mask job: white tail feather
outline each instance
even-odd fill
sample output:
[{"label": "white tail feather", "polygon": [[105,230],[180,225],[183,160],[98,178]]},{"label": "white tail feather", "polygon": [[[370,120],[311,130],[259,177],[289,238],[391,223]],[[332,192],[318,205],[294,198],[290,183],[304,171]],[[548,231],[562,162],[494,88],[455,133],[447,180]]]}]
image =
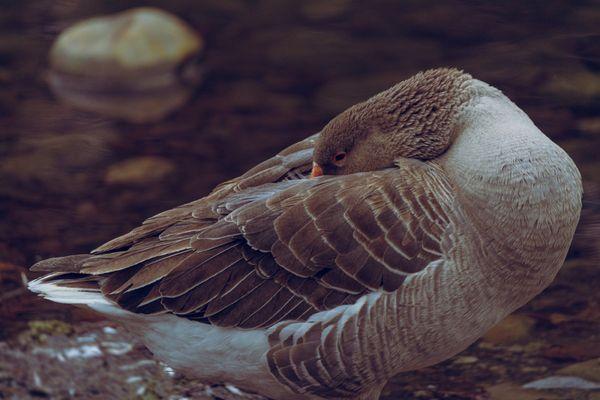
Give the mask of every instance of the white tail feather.
[{"label": "white tail feather", "polygon": [[61,282],[66,282],[56,278],[65,273],[54,273],[39,278],[29,282],[28,285],[29,290],[38,294],[46,299],[59,303],[70,304],[78,304],[85,305],[100,304],[110,305],[115,304],[104,296],[98,289],[80,288],[75,287],[61,286]]},{"label": "white tail feather", "polygon": [[41,277],[29,282],[28,287],[31,291],[38,294],[45,299],[59,303],[75,305],[82,305],[113,318],[122,319],[144,319],[145,315],[138,315],[123,309],[114,302],[103,295],[99,289],[81,287],[65,286],[61,285],[74,282],[68,278],[61,279],[61,276],[66,276],[68,273],[58,272]]}]

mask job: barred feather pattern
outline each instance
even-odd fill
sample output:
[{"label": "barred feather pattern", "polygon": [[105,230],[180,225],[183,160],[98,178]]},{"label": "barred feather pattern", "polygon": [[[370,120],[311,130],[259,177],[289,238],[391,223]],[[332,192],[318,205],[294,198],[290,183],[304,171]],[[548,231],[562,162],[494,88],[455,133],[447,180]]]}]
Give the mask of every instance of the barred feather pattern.
[{"label": "barred feather pattern", "polygon": [[277,156],[236,180],[224,184],[204,200],[189,204],[151,218],[138,229],[101,247],[83,263],[80,272],[98,276],[103,293],[127,310],[152,314],[167,312],[220,326],[250,329],[270,326],[284,320],[305,320],[314,313],[354,302],[367,293],[379,290],[390,292],[396,290],[409,275],[419,271],[443,254],[442,239],[449,222],[445,204],[452,201],[451,190],[441,171],[435,164],[406,159],[398,160],[397,168],[348,176],[324,177],[317,179],[289,179],[289,172],[295,169],[306,173],[310,166],[312,137]]}]

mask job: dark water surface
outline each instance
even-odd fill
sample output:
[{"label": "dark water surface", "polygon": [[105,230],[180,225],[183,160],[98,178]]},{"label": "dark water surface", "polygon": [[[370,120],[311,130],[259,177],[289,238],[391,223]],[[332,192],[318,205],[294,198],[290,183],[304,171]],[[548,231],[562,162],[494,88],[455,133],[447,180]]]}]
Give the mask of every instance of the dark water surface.
[{"label": "dark water surface", "polygon": [[[474,345],[460,358],[420,372],[403,375],[386,390],[386,398],[494,399],[535,398],[536,394],[520,392],[519,384],[551,376],[562,367],[600,358],[598,271],[600,202],[600,7],[598,1],[533,1],[481,2],[437,1],[240,1],[232,0],[180,1],[0,1],[0,318],[0,338],[22,350],[20,363],[0,352],[0,399],[37,397],[64,398],[123,398],[124,394],[92,393],[89,382],[77,387],[74,395],[60,391],[60,381],[38,388],[29,370],[40,360],[28,360],[33,344],[17,340],[31,330],[31,321],[57,319],[73,325],[96,319],[92,315],[37,300],[22,288],[29,264],[46,257],[85,252],[130,229],[150,215],[205,195],[213,186],[240,173],[289,144],[315,132],[340,111],[419,71],[438,66],[456,66],[499,88],[528,113],[537,125],[570,154],[582,171],[587,195],[583,222],[566,265],[555,283],[521,312],[510,332],[523,329],[524,335],[506,341],[494,339]],[[200,32],[207,45],[203,56],[204,82],[187,105],[160,123],[137,125],[114,121],[71,109],[57,101],[46,85],[47,53],[54,38],[64,28],[83,18],[140,5],[153,5],[181,16]],[[599,399],[597,391],[544,391],[545,399]],[[153,393],[158,398],[188,390],[185,382],[176,387],[156,385],[141,395],[125,391],[135,399]],[[118,373],[112,378],[110,361],[102,378],[114,386],[125,385]],[[160,382],[153,371],[145,378]],[[56,334],[72,338],[70,331]]]}]

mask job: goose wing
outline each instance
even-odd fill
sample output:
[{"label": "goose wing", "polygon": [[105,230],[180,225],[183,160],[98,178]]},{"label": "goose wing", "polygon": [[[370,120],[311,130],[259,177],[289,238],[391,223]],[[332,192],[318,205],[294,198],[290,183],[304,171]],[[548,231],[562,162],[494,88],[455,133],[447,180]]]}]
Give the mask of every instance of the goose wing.
[{"label": "goose wing", "polygon": [[173,313],[179,316],[221,326],[245,328],[267,327],[284,320],[305,320],[316,312],[355,302],[370,291],[395,291],[407,276],[421,270],[444,254],[443,239],[449,223],[445,205],[452,201],[451,191],[442,171],[432,164],[413,160],[400,161],[397,168],[349,175],[304,179],[311,167],[313,136],[287,149],[238,178],[220,185],[207,197],[152,217],[137,229],[102,246],[80,263],[79,274],[96,276],[103,294],[128,310],[141,313]]}]

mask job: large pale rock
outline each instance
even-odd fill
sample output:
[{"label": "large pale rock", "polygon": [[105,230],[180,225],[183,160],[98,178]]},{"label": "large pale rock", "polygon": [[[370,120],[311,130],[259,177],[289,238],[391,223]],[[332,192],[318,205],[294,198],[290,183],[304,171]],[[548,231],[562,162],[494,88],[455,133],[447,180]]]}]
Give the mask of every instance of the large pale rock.
[{"label": "large pale rock", "polygon": [[112,15],[96,17],[82,21],[65,30],[56,40],[50,52],[50,64],[49,83],[57,96],[74,107],[134,122],[146,122],[158,120],[183,104],[190,96],[199,74],[197,65],[193,62],[203,47],[202,39],[184,22],[177,17],[155,8],[144,7],[133,9]]}]

